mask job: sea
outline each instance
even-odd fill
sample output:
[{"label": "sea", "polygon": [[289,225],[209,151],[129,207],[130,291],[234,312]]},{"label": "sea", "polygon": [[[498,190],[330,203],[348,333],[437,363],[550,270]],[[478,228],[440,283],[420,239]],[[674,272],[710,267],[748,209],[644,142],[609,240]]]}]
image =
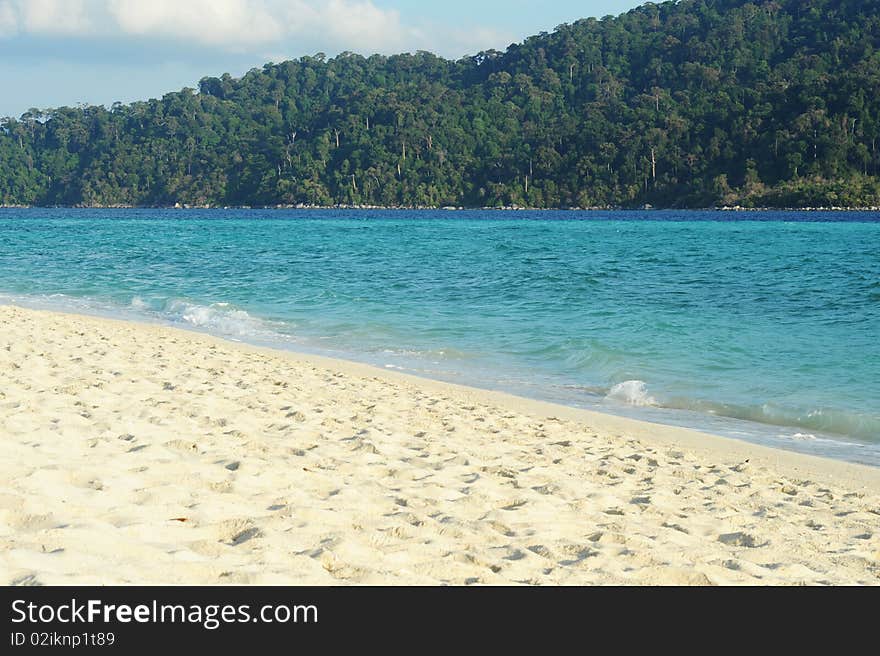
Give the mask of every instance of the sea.
[{"label": "sea", "polygon": [[0,303],[164,324],[252,344],[364,362],[391,370],[671,425],[683,426],[778,448],[880,466],[880,213],[860,212],[306,210],[2,209],[0,213]]}]

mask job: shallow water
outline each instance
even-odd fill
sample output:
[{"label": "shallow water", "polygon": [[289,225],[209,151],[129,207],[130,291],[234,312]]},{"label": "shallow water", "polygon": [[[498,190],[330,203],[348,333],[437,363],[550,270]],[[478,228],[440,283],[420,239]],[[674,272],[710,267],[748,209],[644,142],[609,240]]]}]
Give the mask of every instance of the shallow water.
[{"label": "shallow water", "polygon": [[422,375],[673,424],[685,425],[781,447],[880,465],[880,220],[878,213],[825,213],[384,211],[102,210],[0,210],[0,302],[164,322],[249,342],[354,359]]}]

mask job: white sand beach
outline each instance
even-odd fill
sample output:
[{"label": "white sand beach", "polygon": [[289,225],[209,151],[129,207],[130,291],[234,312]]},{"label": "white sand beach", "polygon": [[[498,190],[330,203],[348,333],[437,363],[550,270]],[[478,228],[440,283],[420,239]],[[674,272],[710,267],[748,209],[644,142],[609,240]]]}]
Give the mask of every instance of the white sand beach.
[{"label": "white sand beach", "polygon": [[0,584],[579,584],[880,584],[880,469],[797,455],[676,428],[660,426],[411,377],[347,362],[260,349],[171,328],[0,306]]}]

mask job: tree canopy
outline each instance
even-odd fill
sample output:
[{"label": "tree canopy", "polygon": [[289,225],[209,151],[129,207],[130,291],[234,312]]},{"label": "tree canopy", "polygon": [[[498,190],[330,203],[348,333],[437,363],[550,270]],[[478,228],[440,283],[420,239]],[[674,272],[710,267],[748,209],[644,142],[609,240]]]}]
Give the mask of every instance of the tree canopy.
[{"label": "tree canopy", "polygon": [[38,110],[0,121],[0,204],[169,206],[177,204],[224,206],[322,205],[595,207],[624,206],[704,207],[725,204],[752,206],[880,206],[880,0],[683,0],[642,6],[620,16],[581,20],[529,38],[503,52],[491,50],[453,62],[425,52],[391,56],[317,55],[255,69],[240,77],[203,78],[199,85],[144,102]]}]

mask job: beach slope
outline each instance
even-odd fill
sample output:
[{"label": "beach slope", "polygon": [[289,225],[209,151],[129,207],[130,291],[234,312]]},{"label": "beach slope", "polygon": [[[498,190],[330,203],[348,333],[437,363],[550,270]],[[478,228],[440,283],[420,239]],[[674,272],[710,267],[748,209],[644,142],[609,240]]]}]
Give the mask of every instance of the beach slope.
[{"label": "beach slope", "polygon": [[405,376],[346,362],[259,349],[170,328],[0,306],[0,584],[880,584],[880,470],[777,451],[712,436]]}]

